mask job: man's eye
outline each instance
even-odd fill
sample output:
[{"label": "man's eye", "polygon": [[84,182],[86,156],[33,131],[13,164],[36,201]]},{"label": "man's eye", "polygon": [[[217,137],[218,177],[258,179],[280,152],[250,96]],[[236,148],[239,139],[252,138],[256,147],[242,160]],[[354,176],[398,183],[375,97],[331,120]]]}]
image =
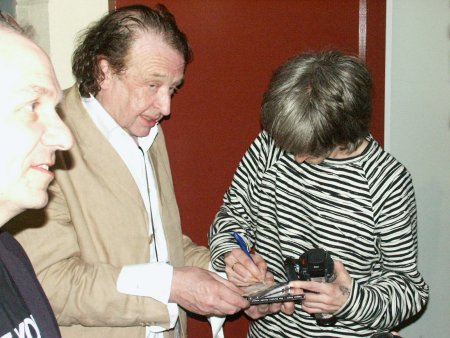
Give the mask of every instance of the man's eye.
[{"label": "man's eye", "polygon": [[38,102],[30,102],[23,106],[22,107],[19,111],[20,113],[24,118],[33,120],[37,119],[38,114],[37,111],[39,109],[39,105]]},{"label": "man's eye", "polygon": [[24,113],[30,113],[35,112],[37,105],[37,103],[35,102],[31,102],[22,107],[21,111]]}]

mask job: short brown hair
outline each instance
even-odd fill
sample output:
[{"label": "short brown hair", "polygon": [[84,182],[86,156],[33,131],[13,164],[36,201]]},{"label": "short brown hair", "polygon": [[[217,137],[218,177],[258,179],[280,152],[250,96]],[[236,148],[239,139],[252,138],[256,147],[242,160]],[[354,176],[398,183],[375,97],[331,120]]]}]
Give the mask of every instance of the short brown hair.
[{"label": "short brown hair", "polygon": [[371,102],[371,95],[372,83],[370,72],[362,60],[354,56],[345,55],[338,51],[331,51],[301,54],[291,59],[275,71],[268,88],[264,95],[261,110],[261,122],[262,126],[274,140],[280,148],[296,155],[304,155],[323,156],[339,146],[350,151],[354,150],[370,132]]}]

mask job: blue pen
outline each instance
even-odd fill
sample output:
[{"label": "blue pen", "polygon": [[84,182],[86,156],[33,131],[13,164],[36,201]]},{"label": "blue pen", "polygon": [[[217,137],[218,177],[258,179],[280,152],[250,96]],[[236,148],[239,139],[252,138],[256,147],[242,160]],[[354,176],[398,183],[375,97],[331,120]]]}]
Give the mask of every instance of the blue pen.
[{"label": "blue pen", "polygon": [[250,252],[249,252],[243,239],[238,232],[233,232],[233,235],[237,242],[239,246],[249,258],[253,261],[253,259],[251,256]]}]

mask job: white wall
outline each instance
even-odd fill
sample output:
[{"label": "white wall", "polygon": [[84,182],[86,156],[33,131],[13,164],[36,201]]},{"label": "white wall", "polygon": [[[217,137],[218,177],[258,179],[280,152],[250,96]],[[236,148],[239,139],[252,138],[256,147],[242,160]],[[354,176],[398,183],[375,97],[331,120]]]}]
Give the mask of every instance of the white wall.
[{"label": "white wall", "polygon": [[431,289],[429,305],[425,312],[418,320],[401,331],[402,336],[409,338],[427,337],[440,338],[450,337],[450,151],[450,0],[388,0],[386,102],[386,149],[396,156],[410,171],[413,177],[418,207],[419,227],[419,267]]},{"label": "white wall", "polygon": [[49,55],[53,63],[57,76],[62,88],[66,88],[72,85],[74,82],[71,70],[71,58],[78,32],[85,28],[92,22],[99,19],[102,15],[108,11],[108,0],[17,0],[17,19],[19,23],[33,25],[35,32],[35,40]]},{"label": "white wall", "polygon": [[66,88],[73,85],[74,81],[71,70],[71,58],[77,35],[81,29],[85,28],[91,23],[99,18],[108,11],[108,0],[49,0],[49,15],[51,19],[49,24],[51,46],[50,55],[62,88]]}]

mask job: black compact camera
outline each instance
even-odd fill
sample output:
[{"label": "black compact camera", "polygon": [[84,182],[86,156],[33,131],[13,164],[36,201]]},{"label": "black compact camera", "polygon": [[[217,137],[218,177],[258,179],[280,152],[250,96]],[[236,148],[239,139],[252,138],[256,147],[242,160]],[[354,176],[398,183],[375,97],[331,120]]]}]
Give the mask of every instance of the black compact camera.
[{"label": "black compact camera", "polygon": [[[327,283],[334,281],[335,277],[334,270],[334,263],[329,252],[320,248],[315,248],[307,251],[298,258],[292,258],[290,257],[285,260],[284,266],[289,281],[297,280],[322,282]],[[331,326],[335,324],[337,319],[330,314],[326,313],[315,314],[317,324],[321,326]]]}]

